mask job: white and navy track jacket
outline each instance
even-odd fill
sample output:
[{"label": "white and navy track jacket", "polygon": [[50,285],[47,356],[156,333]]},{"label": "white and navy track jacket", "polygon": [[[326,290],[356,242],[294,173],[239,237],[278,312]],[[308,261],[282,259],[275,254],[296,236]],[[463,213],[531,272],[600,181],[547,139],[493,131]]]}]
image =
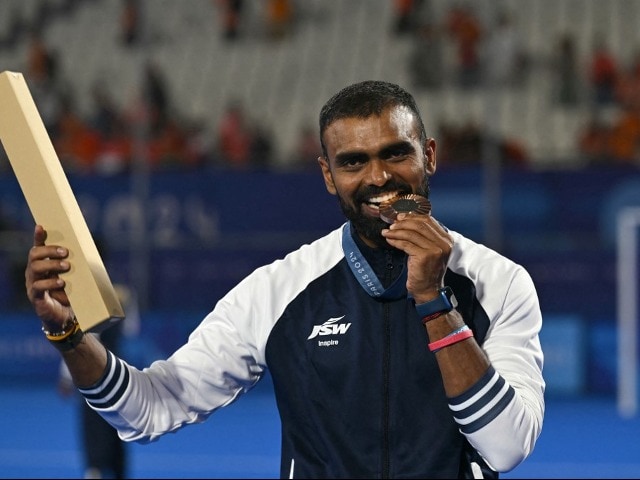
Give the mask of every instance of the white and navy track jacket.
[{"label": "white and navy track jacket", "polygon": [[282,459],[280,475],[284,478],[487,478],[512,469],[531,453],[542,428],[544,409],[543,357],[538,336],[542,321],[538,300],[531,278],[523,268],[495,252],[452,231],[454,245],[445,279],[458,298],[458,309],[491,362],[491,368],[471,389],[456,398],[446,398],[435,356],[428,348],[428,337],[407,293],[385,300],[371,296],[355,278],[343,246],[343,230],[348,231],[348,224],[252,273],[224,296],[191,334],[188,342],[169,357],[141,371],[110,354],[106,373],[94,386],[81,390],[90,405],[118,429],[123,440],[147,442],[190,423],[203,421],[215,410],[229,404],[255,385],[267,368],[271,372],[282,426]]}]

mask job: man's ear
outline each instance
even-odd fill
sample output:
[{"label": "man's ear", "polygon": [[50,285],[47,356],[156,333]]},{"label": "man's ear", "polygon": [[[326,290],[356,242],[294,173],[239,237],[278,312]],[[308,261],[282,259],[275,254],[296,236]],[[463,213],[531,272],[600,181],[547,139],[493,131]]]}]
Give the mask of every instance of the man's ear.
[{"label": "man's ear", "polygon": [[425,143],[424,147],[425,161],[425,169],[428,175],[433,175],[436,171],[436,141],[432,138],[428,138]]},{"label": "man's ear", "polygon": [[337,192],[329,165],[329,160],[323,156],[318,157],[318,162],[321,168],[326,188],[329,193],[333,195],[337,195]]}]

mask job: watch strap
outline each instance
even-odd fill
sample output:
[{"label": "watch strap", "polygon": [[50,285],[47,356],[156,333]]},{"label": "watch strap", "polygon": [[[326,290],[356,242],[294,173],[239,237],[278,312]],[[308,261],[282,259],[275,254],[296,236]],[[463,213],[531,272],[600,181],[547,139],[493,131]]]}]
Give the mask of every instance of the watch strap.
[{"label": "watch strap", "polygon": [[421,319],[428,318],[428,320],[436,318],[442,314],[450,312],[457,306],[457,302],[451,288],[447,286],[438,290],[438,296],[433,300],[419,304],[416,304],[416,311]]}]

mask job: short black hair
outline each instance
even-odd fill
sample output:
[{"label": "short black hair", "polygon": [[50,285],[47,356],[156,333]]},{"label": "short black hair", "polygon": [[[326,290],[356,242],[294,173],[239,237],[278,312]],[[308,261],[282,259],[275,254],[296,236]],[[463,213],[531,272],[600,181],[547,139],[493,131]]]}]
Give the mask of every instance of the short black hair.
[{"label": "short black hair", "polygon": [[327,157],[326,147],[323,140],[323,135],[328,126],[335,121],[344,118],[365,118],[375,115],[380,116],[385,109],[394,106],[403,106],[409,108],[415,115],[417,120],[421,142],[426,141],[426,131],[418,108],[413,96],[403,88],[395,84],[383,81],[367,80],[345,87],[328,100],[322,108],[319,117],[320,139],[323,155]]}]

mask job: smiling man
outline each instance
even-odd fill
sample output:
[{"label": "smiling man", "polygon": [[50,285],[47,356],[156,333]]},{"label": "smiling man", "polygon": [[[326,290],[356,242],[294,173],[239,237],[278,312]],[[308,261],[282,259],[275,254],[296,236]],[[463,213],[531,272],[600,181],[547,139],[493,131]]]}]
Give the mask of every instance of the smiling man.
[{"label": "smiling man", "polygon": [[191,335],[187,343],[169,358],[141,371],[125,363],[79,329],[58,275],[70,269],[69,252],[54,245],[45,245],[46,231],[37,225],[26,271],[28,295],[51,343],[59,349],[86,401],[116,428],[124,440],[146,442],[191,423],[200,422],[250,389],[270,369],[282,424],[281,478],[494,478],[518,465],[531,453],[542,428],[544,412],[543,356],[538,336],[542,321],[536,290],[527,272],[509,259],[446,228],[428,211],[397,212],[391,225],[382,219],[379,211],[403,194],[429,202],[429,178],[436,173],[436,141],[427,136],[413,96],[395,84],[370,80],[346,87],[329,100],[320,113],[320,134],[323,151],[319,163],[328,192],[336,196],[348,221],[331,233],[250,274],[218,302]]}]

